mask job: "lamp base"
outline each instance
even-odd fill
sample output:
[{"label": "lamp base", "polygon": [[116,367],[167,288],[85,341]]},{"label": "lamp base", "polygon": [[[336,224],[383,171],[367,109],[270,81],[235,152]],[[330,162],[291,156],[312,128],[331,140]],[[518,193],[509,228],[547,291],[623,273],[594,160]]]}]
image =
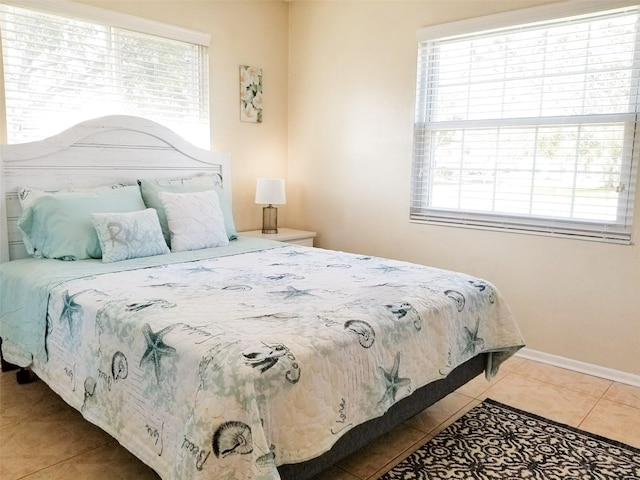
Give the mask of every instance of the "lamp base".
[{"label": "lamp base", "polygon": [[262,234],[278,234],[277,225],[277,208],[270,204],[269,206],[263,208],[263,221]]}]

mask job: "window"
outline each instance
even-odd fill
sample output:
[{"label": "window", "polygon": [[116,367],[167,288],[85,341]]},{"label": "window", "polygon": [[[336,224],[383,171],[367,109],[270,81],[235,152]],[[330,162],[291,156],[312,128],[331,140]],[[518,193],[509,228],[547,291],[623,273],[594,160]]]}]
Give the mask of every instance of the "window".
[{"label": "window", "polygon": [[[209,148],[208,55],[208,36],[187,31],[176,32],[177,28],[81,5],[75,3],[68,16],[0,4],[0,20],[6,104],[7,143],[20,143],[45,138],[86,119],[113,114],[135,115],[148,118],[175,130],[185,138],[204,148]],[[75,18],[77,11],[92,13],[94,18],[88,20]],[[51,2],[49,8],[64,9],[66,2]]]},{"label": "window", "polygon": [[[561,18],[528,24],[488,29],[492,18],[484,19],[482,31],[460,33],[460,24],[454,26],[457,32],[448,35],[447,26],[423,29],[419,45],[411,204],[411,220],[438,224],[522,231],[623,243],[630,243],[638,155],[637,132],[639,58],[638,45],[638,9],[634,7]],[[531,19],[532,8],[522,18]]]}]

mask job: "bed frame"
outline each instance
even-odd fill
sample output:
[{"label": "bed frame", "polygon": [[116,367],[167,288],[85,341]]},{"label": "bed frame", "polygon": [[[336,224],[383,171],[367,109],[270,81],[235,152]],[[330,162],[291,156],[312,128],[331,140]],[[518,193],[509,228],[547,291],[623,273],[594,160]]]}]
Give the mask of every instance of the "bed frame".
[{"label": "bed frame", "polygon": [[[27,257],[17,225],[21,210],[17,193],[20,188],[26,187],[43,190],[78,189],[116,183],[133,184],[138,177],[155,178],[193,175],[200,172],[219,173],[222,177],[226,199],[231,206],[231,180],[230,157],[227,153],[214,153],[193,146],[170,130],[150,120],[127,116],[108,116],[84,122],[46,140],[25,144],[0,146],[0,198],[6,199],[1,203],[0,262]],[[447,377],[419,389],[410,396],[396,403],[385,415],[354,428],[339,440],[332,450],[314,459],[302,463],[280,466],[279,470],[284,480],[301,480],[308,479],[337,462],[421,411],[483,372],[486,362],[485,355],[479,355],[452,371]],[[3,363],[3,371],[11,366]],[[26,370],[21,373],[23,381]]]}]

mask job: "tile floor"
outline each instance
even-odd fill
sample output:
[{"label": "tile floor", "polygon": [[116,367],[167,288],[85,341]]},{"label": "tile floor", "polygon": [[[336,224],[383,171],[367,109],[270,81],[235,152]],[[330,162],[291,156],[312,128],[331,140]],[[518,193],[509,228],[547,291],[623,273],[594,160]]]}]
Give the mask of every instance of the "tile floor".
[{"label": "tile floor", "polygon": [[[315,480],[374,480],[453,421],[487,397],[542,416],[633,445],[640,448],[640,388],[618,383],[515,357],[505,363],[497,377],[489,383],[482,376],[477,378],[375,442],[318,476]],[[128,480],[159,479],[157,475],[106,434],[82,419],[79,413],[67,405],[42,382],[38,381],[27,385],[17,385],[13,371],[0,374],[0,478],[7,480],[21,479]]]}]

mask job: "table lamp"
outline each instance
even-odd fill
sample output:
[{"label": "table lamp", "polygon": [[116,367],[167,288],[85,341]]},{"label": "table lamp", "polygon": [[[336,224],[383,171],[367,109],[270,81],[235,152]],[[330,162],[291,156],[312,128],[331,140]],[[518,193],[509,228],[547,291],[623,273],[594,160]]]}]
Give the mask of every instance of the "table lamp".
[{"label": "table lamp", "polygon": [[257,178],[255,204],[268,204],[268,206],[263,208],[263,219],[262,234],[277,234],[277,208],[272,205],[277,204],[286,204],[285,184],[284,179],[276,178]]}]

